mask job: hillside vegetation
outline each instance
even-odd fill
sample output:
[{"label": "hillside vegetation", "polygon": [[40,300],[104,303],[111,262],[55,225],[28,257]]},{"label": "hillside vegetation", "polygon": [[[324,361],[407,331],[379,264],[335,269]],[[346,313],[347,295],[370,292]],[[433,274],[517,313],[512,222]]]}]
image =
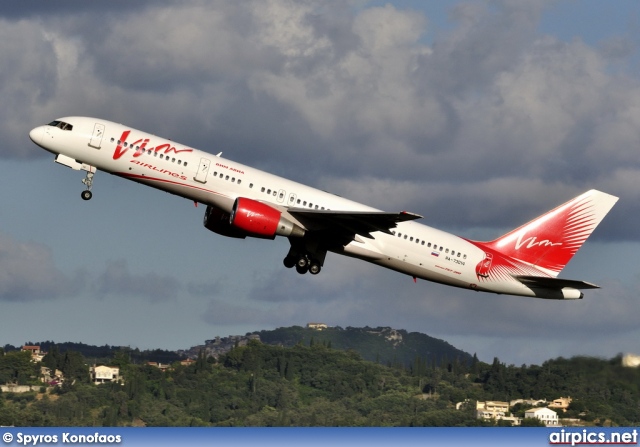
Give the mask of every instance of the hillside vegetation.
[{"label": "hillside vegetation", "polygon": [[[620,359],[604,360],[580,358],[550,360],[539,366],[508,366],[495,359],[490,365],[473,358],[467,363],[455,359],[438,365],[418,357],[409,366],[381,364],[362,359],[355,351],[338,350],[314,339],[314,343],[298,344],[291,347],[275,346],[254,341],[243,347],[238,347],[217,359],[201,355],[190,367],[175,363],[171,369],[164,372],[154,366],[131,364],[127,354],[118,351],[110,362],[120,367],[124,384],[89,384],[88,369],[79,353],[59,355],[55,362],[75,378],[49,392],[0,393],[0,425],[33,426],[116,426],[135,425],[158,426],[465,426],[487,424],[474,418],[474,400],[508,400],[520,398],[552,399],[570,395],[574,401],[564,417],[577,417],[589,424],[640,425],[640,370],[620,367]],[[0,358],[0,376],[20,382],[37,382],[37,365],[30,363],[24,353],[10,352]],[[456,411],[455,404],[466,400],[470,403]],[[54,361],[45,357],[42,363]]]}]

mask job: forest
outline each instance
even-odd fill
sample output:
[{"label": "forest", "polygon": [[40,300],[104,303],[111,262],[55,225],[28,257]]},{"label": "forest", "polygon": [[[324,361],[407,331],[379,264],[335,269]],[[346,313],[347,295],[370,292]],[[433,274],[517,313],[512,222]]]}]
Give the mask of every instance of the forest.
[{"label": "forest", "polygon": [[[133,363],[127,351],[116,351],[107,363],[119,367],[123,382],[95,385],[90,382],[87,360],[76,351],[61,352],[54,346],[44,358],[42,364],[61,369],[66,379],[63,384],[52,387],[45,386],[38,380],[41,364],[32,363],[28,353],[15,351],[0,354],[0,383],[36,384],[35,391],[24,393],[0,392],[0,425],[12,426],[472,426],[494,424],[474,418],[475,401],[527,399],[531,398],[551,400],[567,395],[573,399],[568,411],[559,417],[580,419],[584,425],[607,426],[636,426],[640,424],[640,368],[622,368],[619,357],[608,360],[582,357],[549,360],[541,365],[522,366],[506,365],[496,358],[490,365],[475,358],[437,364],[417,355],[410,365],[381,363],[365,360],[354,351],[334,349],[325,342],[299,343],[291,347],[275,346],[252,341],[247,346],[237,347],[216,359],[201,353],[193,364],[185,367],[176,361],[166,372],[152,365]],[[526,406],[517,405],[514,415],[523,416]],[[458,402],[466,403],[455,409]]]}]

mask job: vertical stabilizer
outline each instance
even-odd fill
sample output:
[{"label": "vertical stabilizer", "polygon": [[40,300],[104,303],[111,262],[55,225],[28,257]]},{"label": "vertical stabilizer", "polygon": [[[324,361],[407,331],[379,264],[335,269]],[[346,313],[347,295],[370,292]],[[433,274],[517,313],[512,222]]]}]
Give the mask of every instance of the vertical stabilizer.
[{"label": "vertical stabilizer", "polygon": [[482,244],[505,255],[536,266],[554,277],[562,270],[617,201],[617,197],[595,190],[590,190],[541,216],[493,241]]}]

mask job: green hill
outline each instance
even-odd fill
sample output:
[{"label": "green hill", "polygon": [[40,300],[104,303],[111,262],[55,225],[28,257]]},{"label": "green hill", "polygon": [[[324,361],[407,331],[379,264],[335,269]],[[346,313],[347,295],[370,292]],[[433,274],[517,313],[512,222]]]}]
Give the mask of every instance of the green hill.
[{"label": "green hill", "polygon": [[255,332],[263,343],[288,347],[300,344],[307,346],[318,344],[341,350],[352,350],[358,353],[363,359],[382,364],[393,366],[400,365],[407,367],[418,363],[428,366],[446,366],[454,362],[469,364],[473,359],[472,355],[456,348],[445,341],[417,332],[408,332],[404,330],[396,330],[389,327],[365,328],[348,327],[344,329],[340,327],[331,327],[321,330],[293,326]]}]

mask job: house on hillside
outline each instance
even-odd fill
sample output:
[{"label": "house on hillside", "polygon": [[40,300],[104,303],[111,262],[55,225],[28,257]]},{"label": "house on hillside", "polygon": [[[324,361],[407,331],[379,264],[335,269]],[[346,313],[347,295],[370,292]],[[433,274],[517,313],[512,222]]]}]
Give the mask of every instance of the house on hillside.
[{"label": "house on hillside", "polygon": [[311,323],[307,323],[307,328],[316,330],[321,331],[328,328],[327,324],[323,323],[319,323],[309,322]]},{"label": "house on hillside", "polygon": [[525,418],[534,418],[539,420],[543,422],[547,426],[559,426],[559,421],[558,416],[556,412],[546,407],[539,408],[533,408],[525,411]]},{"label": "house on hillside", "polygon": [[520,418],[514,417],[510,415],[510,407],[508,402],[496,401],[478,401],[476,404],[476,418],[478,419],[498,421],[497,420],[507,421],[514,425],[520,425]]},{"label": "house on hillside", "polygon": [[24,345],[21,349],[21,351],[25,352],[30,352],[31,354],[31,360],[34,362],[41,362],[43,358],[47,353],[42,351],[41,352],[41,347],[36,345]]},{"label": "house on hillside", "polygon": [[102,365],[100,366],[94,366],[90,367],[91,380],[95,384],[99,384],[116,381],[116,382],[120,381],[119,372],[119,367],[114,367]]},{"label": "house on hillside", "polygon": [[548,405],[549,408],[553,408],[562,410],[564,413],[569,408],[570,404],[572,401],[571,397],[560,397],[560,398],[553,400],[553,402]]},{"label": "house on hillside", "polygon": [[159,369],[164,372],[172,368],[171,367],[169,364],[165,364],[158,362],[149,361],[148,360],[147,365],[155,367]]},{"label": "house on hillside", "polygon": [[64,382],[63,374],[60,370],[56,369],[53,371],[47,367],[41,366],[40,371],[40,380],[45,383],[51,386],[55,386],[60,384]]},{"label": "house on hillside", "polygon": [[477,401],[476,404],[476,418],[481,419],[498,419],[509,415],[509,402],[493,401]]}]

